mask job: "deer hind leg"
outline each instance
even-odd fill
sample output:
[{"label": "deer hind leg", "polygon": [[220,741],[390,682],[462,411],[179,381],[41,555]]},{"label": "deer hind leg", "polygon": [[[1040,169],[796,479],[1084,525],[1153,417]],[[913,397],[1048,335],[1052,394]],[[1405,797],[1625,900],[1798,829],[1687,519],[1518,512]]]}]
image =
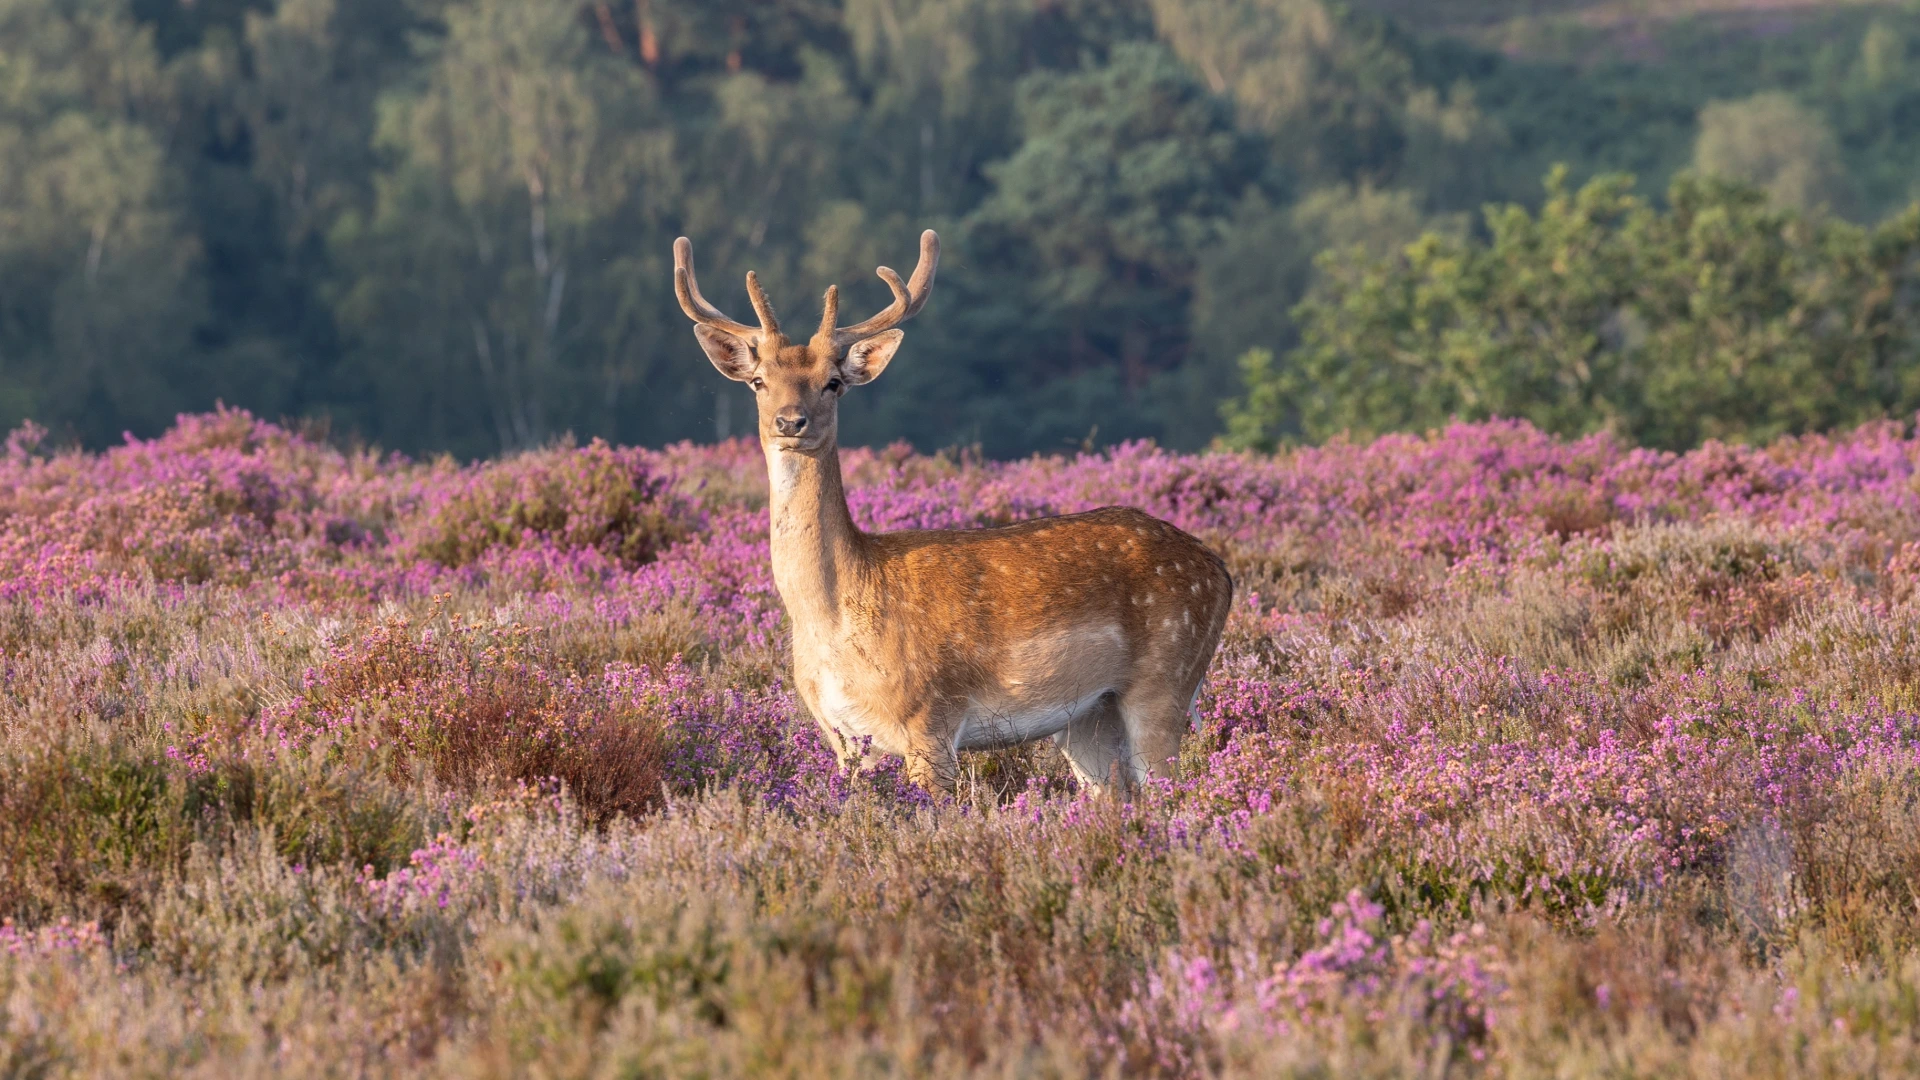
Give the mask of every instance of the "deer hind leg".
[{"label": "deer hind leg", "polygon": [[1105,793],[1116,780],[1123,792],[1129,782],[1127,730],[1116,695],[1108,694],[1098,699],[1094,706],[1073,719],[1066,728],[1051,737],[1067,759],[1079,784],[1096,793]]},{"label": "deer hind leg", "polygon": [[1119,701],[1119,709],[1124,725],[1129,754],[1130,780],[1136,783],[1149,778],[1177,779],[1181,737],[1187,728],[1190,697],[1173,693],[1162,687],[1134,687]]}]

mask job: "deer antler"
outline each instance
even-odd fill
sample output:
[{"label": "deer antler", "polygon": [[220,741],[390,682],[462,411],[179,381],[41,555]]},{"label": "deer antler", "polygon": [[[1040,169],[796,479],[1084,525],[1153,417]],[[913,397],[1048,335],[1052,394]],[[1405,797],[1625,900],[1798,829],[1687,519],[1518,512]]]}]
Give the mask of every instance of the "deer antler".
[{"label": "deer antler", "polygon": [[696,322],[750,341],[773,338],[781,333],[773,308],[760,285],[756,274],[749,270],[746,280],[749,296],[761,323],[759,329],[731,319],[706,300],[699,290],[694,268],[691,241],[681,236],[674,243],[676,294],[685,313]]},{"label": "deer antler", "polygon": [[925,230],[921,237],[919,261],[910,280],[904,283],[890,267],[880,266],[876,272],[894,293],[894,299],[886,309],[869,319],[848,327],[837,327],[838,305],[837,286],[829,288],[826,295],[822,322],[814,340],[828,344],[836,351],[895,327],[918,313],[929,298],[939,259],[939,238],[933,230]]}]

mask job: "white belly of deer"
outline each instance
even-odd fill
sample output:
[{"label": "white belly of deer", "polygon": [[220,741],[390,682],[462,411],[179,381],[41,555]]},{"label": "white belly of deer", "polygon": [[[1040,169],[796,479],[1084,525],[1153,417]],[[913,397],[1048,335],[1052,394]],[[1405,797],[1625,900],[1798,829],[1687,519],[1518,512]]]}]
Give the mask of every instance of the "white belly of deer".
[{"label": "white belly of deer", "polygon": [[1068,728],[1076,720],[1090,713],[1113,688],[1106,687],[1078,698],[1059,702],[1030,704],[1023,708],[1012,708],[992,702],[972,701],[955,741],[956,750],[992,749],[1022,744],[1051,736]]},{"label": "white belly of deer", "polygon": [[954,741],[956,750],[986,749],[1019,744],[1054,735],[1098,708],[1103,697],[1122,688],[1128,662],[1123,636],[1116,626],[1095,626],[1044,634],[1011,650],[998,685],[974,694]]},{"label": "white belly of deer", "polygon": [[[1100,626],[1047,633],[1007,651],[995,685],[975,689],[953,735],[955,750],[982,749],[1014,745],[1054,735],[1097,708],[1105,695],[1122,689],[1129,664],[1123,637],[1117,627]],[[830,662],[809,663],[815,710],[822,721],[853,747],[868,739],[873,749],[898,755],[909,751],[902,717],[887,715],[856,691],[882,689],[871,685],[870,672],[839,674]],[[858,655],[855,649],[826,650],[829,655]]]}]

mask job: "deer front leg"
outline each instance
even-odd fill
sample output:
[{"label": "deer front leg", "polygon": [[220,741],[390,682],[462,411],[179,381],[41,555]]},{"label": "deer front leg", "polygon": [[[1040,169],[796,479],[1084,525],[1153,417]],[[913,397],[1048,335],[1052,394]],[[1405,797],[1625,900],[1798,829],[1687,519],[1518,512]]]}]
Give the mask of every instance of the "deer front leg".
[{"label": "deer front leg", "polygon": [[907,777],[913,782],[930,792],[953,793],[956,787],[959,770],[957,755],[950,741],[930,735],[914,740],[905,756]]},{"label": "deer front leg", "polygon": [[820,723],[825,740],[834,753],[842,770],[848,773],[864,772],[873,769],[885,755],[873,747],[871,739],[854,734],[843,732],[826,723]]}]

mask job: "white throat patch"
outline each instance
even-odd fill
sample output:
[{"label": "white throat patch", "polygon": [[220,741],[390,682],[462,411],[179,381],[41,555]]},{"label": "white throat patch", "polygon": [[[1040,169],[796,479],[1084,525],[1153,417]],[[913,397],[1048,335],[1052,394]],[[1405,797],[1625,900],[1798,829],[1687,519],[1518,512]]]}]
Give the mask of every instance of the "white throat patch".
[{"label": "white throat patch", "polygon": [[798,484],[800,472],[806,463],[801,455],[784,451],[774,447],[765,447],[765,454],[767,459],[771,494],[778,499],[792,494]]}]

